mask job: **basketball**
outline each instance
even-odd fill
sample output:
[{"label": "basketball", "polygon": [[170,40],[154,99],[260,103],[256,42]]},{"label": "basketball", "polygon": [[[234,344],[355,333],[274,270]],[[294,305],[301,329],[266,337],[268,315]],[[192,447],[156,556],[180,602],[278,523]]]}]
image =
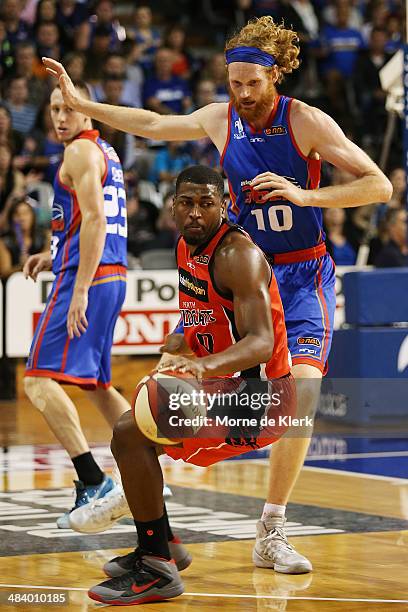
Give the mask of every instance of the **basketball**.
[{"label": "basketball", "polygon": [[132,407],[137,425],[147,438],[162,445],[174,445],[179,443],[185,438],[194,437],[205,423],[205,418],[207,414],[207,405],[205,399],[199,395],[200,391],[200,383],[190,374],[183,374],[179,372],[167,371],[158,372],[154,370],[142,379],[136,388]]}]

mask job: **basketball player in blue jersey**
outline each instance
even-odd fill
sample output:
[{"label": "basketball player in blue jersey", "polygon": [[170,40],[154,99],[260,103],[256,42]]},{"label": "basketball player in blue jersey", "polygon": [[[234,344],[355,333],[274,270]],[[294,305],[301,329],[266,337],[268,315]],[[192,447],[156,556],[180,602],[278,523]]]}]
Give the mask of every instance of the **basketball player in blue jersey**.
[{"label": "basketball player in blue jersey", "polygon": [[[186,116],[162,116],[153,112],[94,103],[77,95],[62,65],[50,59],[43,59],[48,71],[58,78],[65,99],[73,108],[113,127],[143,137],[161,140],[195,140],[208,135],[220,152],[223,167],[229,181],[234,218],[247,231],[273,264],[284,308],[289,346],[292,357],[292,372],[297,381],[298,416],[314,415],[331,343],[335,308],[334,267],[325,247],[321,207],[353,207],[390,200],[392,189],[390,182],[371,159],[346,137],[335,121],[323,112],[304,103],[278,94],[277,87],[285,75],[299,67],[297,34],[275,23],[271,17],[265,16],[251,21],[226,43],[225,53],[231,102],[210,104]],[[286,505],[304,461],[312,432],[304,431],[301,436],[296,433],[283,437],[270,454],[270,481],[268,494],[262,517],[258,524],[253,559],[256,566],[272,568],[282,573],[302,573],[311,571],[312,564],[288,543],[284,530]],[[323,159],[355,177],[347,184],[319,188],[320,163]],[[177,354],[180,334],[172,334],[164,349]]]},{"label": "basketball player in blue jersey", "polygon": [[[37,254],[30,257],[24,267],[24,274],[35,281],[39,272],[53,269],[55,279],[44,311],[37,326],[30,351],[24,381],[25,390],[35,407],[39,409],[56,437],[68,452],[77,473],[75,508],[88,503],[91,499],[102,498],[115,487],[112,479],[104,474],[95,461],[81,428],[76,408],[60,384],[73,384],[89,391],[89,397],[97,406],[112,428],[119,417],[131,407],[111,385],[110,358],[115,323],[125,296],[126,286],[127,244],[126,201],[121,164],[115,150],[93,130],[90,118],[68,106],[64,101],[61,91],[58,86],[51,94],[51,116],[58,138],[65,146],[64,157],[58,171],[54,186],[55,193],[52,211],[51,254]],[[59,528],[69,528],[69,511],[56,521]],[[75,89],[85,96],[89,95],[85,84],[78,84]]]}]

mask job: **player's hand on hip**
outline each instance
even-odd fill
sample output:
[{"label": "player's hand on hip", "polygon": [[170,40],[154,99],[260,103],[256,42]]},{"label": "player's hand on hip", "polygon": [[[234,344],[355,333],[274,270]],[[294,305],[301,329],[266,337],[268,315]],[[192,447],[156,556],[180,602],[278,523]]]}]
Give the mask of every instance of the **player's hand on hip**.
[{"label": "player's hand on hip", "polygon": [[271,172],[266,172],[258,175],[251,181],[251,187],[256,191],[268,191],[268,193],[264,195],[261,201],[266,202],[275,199],[285,199],[301,207],[308,206],[308,190],[305,190],[295,185],[286,178]]},{"label": "player's hand on hip", "polygon": [[72,81],[61,63],[51,58],[43,57],[42,61],[46,69],[47,73],[58,79],[61,90],[65,103],[72,108],[75,109],[77,103],[79,98]]},{"label": "player's hand on hip", "polygon": [[72,340],[75,336],[79,338],[82,334],[86,332],[88,326],[88,322],[86,316],[86,312],[88,304],[88,291],[74,290],[67,317],[67,330],[69,338]]},{"label": "player's hand on hip", "polygon": [[50,270],[52,266],[52,260],[50,255],[46,253],[37,253],[39,254],[32,255],[27,259],[23,267],[23,273],[26,279],[30,277],[35,281],[37,280],[37,277],[40,272],[46,270]]},{"label": "player's hand on hip", "polygon": [[178,371],[184,374],[190,373],[200,381],[202,380],[205,370],[204,366],[201,364],[200,360],[194,359],[190,359],[186,357],[180,356],[174,356],[167,359],[163,359],[163,362],[160,362],[158,369],[159,372],[167,370],[174,371]]}]

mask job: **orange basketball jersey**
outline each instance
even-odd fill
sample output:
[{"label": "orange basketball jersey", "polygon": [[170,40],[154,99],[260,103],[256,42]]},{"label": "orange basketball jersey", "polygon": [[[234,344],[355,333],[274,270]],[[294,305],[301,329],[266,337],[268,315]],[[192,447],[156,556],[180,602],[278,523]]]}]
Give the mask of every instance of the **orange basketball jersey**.
[{"label": "orange basketball jersey", "polygon": [[[219,229],[209,242],[199,246],[193,255],[191,255],[184,239],[180,238],[176,249],[179,278],[179,306],[183,324],[185,340],[196,356],[203,357],[209,354],[221,352],[240,340],[240,338],[235,322],[232,296],[221,292],[215,285],[213,272],[215,251],[229,232],[238,231],[251,240],[249,236],[240,227],[223,221]],[[267,378],[278,378],[289,374],[288,348],[283,309],[274,274],[271,269],[271,276],[269,287],[274,334],[274,349],[271,359],[264,365]],[[261,372],[261,365],[240,374],[256,378]]]}]

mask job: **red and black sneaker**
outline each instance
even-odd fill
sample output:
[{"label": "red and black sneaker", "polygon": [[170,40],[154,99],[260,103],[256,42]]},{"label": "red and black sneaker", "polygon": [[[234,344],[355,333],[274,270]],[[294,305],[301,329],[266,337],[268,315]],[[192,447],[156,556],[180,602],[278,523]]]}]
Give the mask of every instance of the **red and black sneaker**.
[{"label": "red and black sneaker", "polygon": [[[134,568],[137,552],[137,550],[124,555],[115,557],[103,565],[103,570],[108,577],[114,577],[122,575]],[[181,571],[187,568],[192,563],[192,558],[189,552],[178,537],[174,537],[173,540],[169,541],[169,551],[176,564],[178,570]]]},{"label": "red and black sneaker", "polygon": [[88,592],[90,598],[99,602],[111,605],[136,605],[151,602],[164,600],[176,597],[184,592],[184,588],[174,560],[167,560],[138,549],[136,550],[133,569],[122,575],[103,582],[91,588]]}]

